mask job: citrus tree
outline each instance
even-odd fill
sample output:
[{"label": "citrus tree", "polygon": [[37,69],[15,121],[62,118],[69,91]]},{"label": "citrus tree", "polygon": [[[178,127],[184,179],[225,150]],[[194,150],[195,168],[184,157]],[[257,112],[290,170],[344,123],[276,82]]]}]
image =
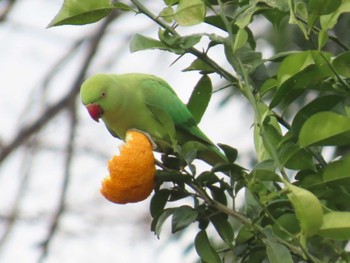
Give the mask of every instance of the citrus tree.
[{"label": "citrus tree", "polygon": [[[218,145],[228,160],[215,164],[210,170],[198,172],[193,162],[203,145],[197,142],[188,142],[169,155],[163,154],[161,160],[157,160],[156,185],[151,201],[150,212],[153,219],[151,229],[159,237],[164,223],[170,220],[173,233],[183,231],[191,224],[198,222],[198,232],[194,238],[194,246],[202,262],[321,262],[345,262],[350,261],[346,246],[350,237],[350,157],[348,147],[350,143],[350,54],[349,50],[350,38],[346,32],[349,22],[350,0],[169,0],[159,1],[159,13],[152,12],[144,1],[132,0],[125,2],[102,0],[65,0],[61,9],[49,26],[56,26],[68,24],[81,25],[95,22],[115,12],[129,12],[146,16],[159,26],[158,39],[136,34],[129,43],[131,52],[153,49],[163,50],[178,55],[192,54],[196,59],[183,71],[197,71],[200,77],[187,106],[196,120],[200,120],[210,100],[213,90],[224,90],[229,94],[242,94],[255,116],[253,122],[255,151],[253,168],[243,167],[235,162],[240,153],[230,145]],[[181,33],[183,28],[191,27],[198,24],[219,29],[218,34],[198,32],[187,34]],[[231,68],[225,68],[219,64],[217,58],[209,55],[210,49],[219,47]],[[257,35],[252,29],[257,20],[271,29],[264,35]],[[257,42],[262,39],[272,53],[270,57],[263,57]],[[212,87],[211,77],[215,75],[220,76],[224,83],[219,87]],[[244,206],[237,206],[237,193],[245,191]],[[197,46],[204,43],[207,47],[201,51]],[[177,200],[193,200],[183,205]],[[323,150],[326,145],[328,150],[326,156]],[[165,123],[171,128],[173,123]]]}]

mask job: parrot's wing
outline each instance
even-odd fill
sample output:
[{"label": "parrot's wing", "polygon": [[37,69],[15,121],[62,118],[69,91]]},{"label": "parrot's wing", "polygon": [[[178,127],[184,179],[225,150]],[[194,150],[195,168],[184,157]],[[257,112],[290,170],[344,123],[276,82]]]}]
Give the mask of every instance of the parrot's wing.
[{"label": "parrot's wing", "polygon": [[142,81],[141,85],[142,95],[144,102],[148,108],[155,107],[162,110],[170,116],[179,135],[184,135],[189,139],[191,138],[213,145],[209,138],[198,128],[194,119],[190,112],[185,105],[179,99],[176,94],[166,82],[162,81],[158,81],[157,79],[150,78]]}]

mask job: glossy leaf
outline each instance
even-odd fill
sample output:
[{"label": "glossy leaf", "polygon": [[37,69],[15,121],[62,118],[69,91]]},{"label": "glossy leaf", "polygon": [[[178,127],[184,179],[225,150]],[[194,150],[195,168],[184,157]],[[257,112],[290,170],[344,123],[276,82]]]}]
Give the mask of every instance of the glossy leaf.
[{"label": "glossy leaf", "polygon": [[196,85],[192,92],[191,96],[188,103],[187,104],[187,108],[189,109],[197,124],[199,123],[210,101],[212,92],[212,84],[210,79],[207,75],[203,75]]},{"label": "glossy leaf", "polygon": [[174,35],[169,32],[170,31],[160,29],[158,32],[158,36],[161,42],[165,44],[165,45],[169,47],[168,49],[171,51],[178,53],[183,53],[188,49],[192,47],[197,44],[201,40],[202,34],[195,34],[184,36]]},{"label": "glossy leaf", "polygon": [[170,195],[170,190],[166,189],[162,189],[158,191],[152,196],[152,197],[150,205],[150,212],[152,217],[154,217],[158,215],[163,211],[166,204]]},{"label": "glossy leaf", "polygon": [[212,172],[208,171],[206,171],[202,173],[196,178],[196,182],[202,186],[205,186],[217,183],[220,179]]},{"label": "glossy leaf", "polygon": [[235,38],[235,39],[233,47],[233,52],[234,52],[238,49],[245,45],[248,39],[248,34],[245,29],[239,29]]},{"label": "glossy leaf", "polygon": [[340,15],[347,12],[350,12],[350,2],[348,1],[342,1],[341,5],[338,7],[336,11],[326,15],[321,16],[320,18],[320,22],[322,29],[327,30],[333,28],[337,22]]},{"label": "glossy leaf", "polygon": [[169,6],[171,6],[177,4],[178,4],[179,0],[164,0],[164,3]]},{"label": "glossy leaf", "polygon": [[234,163],[236,160],[238,156],[238,152],[237,149],[234,148],[228,145],[222,144],[218,144],[219,147],[224,151],[225,155],[227,158],[229,162]]},{"label": "glossy leaf", "polygon": [[312,101],[301,109],[295,116],[292,123],[292,127],[291,130],[294,136],[298,136],[302,126],[311,116],[318,112],[331,110],[333,108],[341,101],[345,98],[343,96],[335,95],[326,95],[317,98]]},{"label": "glossy leaf", "polygon": [[292,263],[294,262],[290,253],[286,247],[284,245],[267,240],[266,243],[266,250],[268,258],[270,263]]},{"label": "glossy leaf", "polygon": [[340,5],[342,1],[343,0],[310,0],[308,3],[308,8],[309,12],[314,13],[318,15],[324,15],[329,14],[335,11]]},{"label": "glossy leaf", "polygon": [[171,23],[173,21],[174,11],[172,7],[168,6],[169,7],[166,7],[159,13],[159,17],[162,17],[167,23]]},{"label": "glossy leaf", "polygon": [[284,212],[280,217],[279,216],[273,225],[272,227],[274,234],[286,240],[288,240],[290,237],[289,233],[296,235],[300,230],[298,221],[295,215],[288,212]]},{"label": "glossy leaf", "polygon": [[212,246],[209,241],[206,231],[202,230],[196,235],[194,244],[197,253],[204,262],[216,263],[220,263],[222,262],[218,254]]},{"label": "glossy leaf", "polygon": [[213,73],[215,70],[210,66],[202,60],[197,58],[189,66],[182,70],[182,71],[186,72],[187,71],[200,71],[201,74],[206,74]]},{"label": "glossy leaf", "polygon": [[338,240],[350,240],[350,212],[331,212],[326,214],[325,214],[323,218],[323,223],[318,233],[320,235],[324,237],[325,237]]},{"label": "glossy leaf", "polygon": [[350,118],[333,112],[327,111],[323,111],[325,112],[320,112],[313,115],[307,120],[305,122],[301,129],[299,136],[299,143],[301,147],[304,147],[312,145],[342,145],[350,143]]},{"label": "glossy leaf", "polygon": [[197,141],[187,141],[181,148],[181,154],[188,164],[193,163],[191,162],[199,156],[197,155],[201,153],[199,152],[203,152],[210,151],[210,149],[208,148],[203,144]]},{"label": "glossy leaf", "polygon": [[261,114],[266,117],[263,118],[263,123],[262,128],[259,123],[255,123],[254,128],[254,143],[257,154],[258,160],[261,161],[267,160],[273,158],[273,152],[275,148],[276,150],[279,143],[282,137],[280,127],[276,119],[272,114],[267,106],[263,103],[259,103],[258,105],[260,109]]},{"label": "glossy leaf", "polygon": [[198,24],[204,21],[205,13],[205,5],[202,0],[180,0],[177,8],[174,15],[174,18],[179,25],[184,26],[190,26]]},{"label": "glossy leaf", "polygon": [[234,238],[233,231],[231,224],[228,221],[228,217],[225,215],[221,213],[218,214],[210,217],[210,220],[218,233],[224,242],[228,244],[228,245],[232,244]]},{"label": "glossy leaf", "polygon": [[251,173],[253,175],[253,179],[255,180],[264,181],[269,181],[278,182],[280,181],[280,177],[276,174],[275,170],[275,166],[273,160],[268,160],[260,162],[253,168],[253,169]]},{"label": "glossy leaf", "polygon": [[157,236],[159,239],[163,225],[167,219],[167,218],[173,214],[174,210],[173,208],[167,208],[169,209],[165,209],[160,215],[155,217],[152,222],[151,229]]},{"label": "glossy leaf", "polygon": [[285,166],[286,168],[294,170],[299,170],[306,169],[315,170],[315,165],[313,161],[313,157],[311,153],[301,148],[291,140],[287,140],[280,144],[278,148],[278,153],[280,158],[281,164]]},{"label": "glossy leaf", "polygon": [[169,50],[169,47],[160,41],[155,39],[138,34],[135,34],[131,40],[129,44],[129,47],[131,52],[135,52],[145,50],[156,49],[165,50]]},{"label": "glossy leaf", "polygon": [[174,209],[172,220],[172,233],[175,233],[185,228],[196,220],[198,214],[192,207],[185,205],[184,205]]},{"label": "glossy leaf", "polygon": [[341,179],[350,178],[350,156],[346,156],[346,157],[339,160],[337,160],[331,163],[324,169],[323,176],[323,181],[326,182],[336,181]]},{"label": "glossy leaf", "polygon": [[285,58],[281,64],[277,73],[277,91],[270,104],[270,108],[275,107],[283,101],[287,101],[286,105],[287,105],[300,95],[307,89],[314,88],[318,88],[320,82],[329,77],[333,77],[334,75],[329,66],[331,54],[329,53],[308,50],[293,54]]},{"label": "glossy leaf", "polygon": [[242,29],[246,27],[252,20],[254,15],[258,12],[262,10],[267,9],[270,7],[261,1],[260,4],[251,5],[240,14],[239,15],[235,20],[235,23],[238,27]]},{"label": "glossy leaf", "polygon": [[332,62],[332,63],[336,70],[339,75],[349,78],[350,76],[350,51],[348,51],[338,55]]},{"label": "glossy leaf", "polygon": [[295,186],[291,184],[287,183],[286,186],[289,191],[288,197],[293,205],[297,219],[298,219],[302,233],[307,237],[315,235],[319,230],[322,224],[323,218],[323,210],[320,202],[316,196],[309,191],[305,189]]},{"label": "glossy leaf", "polygon": [[53,19],[49,24],[48,27],[63,25],[82,25],[96,22],[111,13],[115,8],[112,4],[110,0],[65,0],[59,12]]},{"label": "glossy leaf", "polygon": [[223,187],[219,187],[212,185],[211,186],[207,186],[209,187],[214,200],[215,200],[221,203],[222,204],[227,205],[227,198],[225,193]]}]

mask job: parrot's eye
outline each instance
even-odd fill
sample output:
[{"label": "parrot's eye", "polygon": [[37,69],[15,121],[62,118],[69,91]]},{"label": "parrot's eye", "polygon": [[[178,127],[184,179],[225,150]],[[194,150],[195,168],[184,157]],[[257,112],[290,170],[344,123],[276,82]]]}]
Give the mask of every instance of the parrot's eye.
[{"label": "parrot's eye", "polygon": [[107,93],[108,92],[104,91],[101,93],[101,96],[102,98],[106,97]]}]

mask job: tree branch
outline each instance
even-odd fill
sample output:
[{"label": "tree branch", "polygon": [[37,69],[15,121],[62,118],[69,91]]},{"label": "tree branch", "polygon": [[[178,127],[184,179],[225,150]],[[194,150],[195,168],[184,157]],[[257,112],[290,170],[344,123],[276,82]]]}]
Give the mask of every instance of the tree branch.
[{"label": "tree branch", "polygon": [[52,119],[59,113],[69,105],[70,101],[75,99],[79,91],[80,86],[84,79],[88,68],[96,52],[100,42],[104,35],[107,27],[118,15],[118,13],[113,13],[106,18],[100,27],[97,31],[92,37],[90,41],[88,51],[84,60],[81,67],[80,71],[77,76],[69,92],[62,98],[57,102],[50,106],[43,112],[39,118],[32,123],[22,128],[13,139],[12,141],[2,147],[0,151],[0,164],[13,152],[19,147],[34,134],[40,130]]}]

